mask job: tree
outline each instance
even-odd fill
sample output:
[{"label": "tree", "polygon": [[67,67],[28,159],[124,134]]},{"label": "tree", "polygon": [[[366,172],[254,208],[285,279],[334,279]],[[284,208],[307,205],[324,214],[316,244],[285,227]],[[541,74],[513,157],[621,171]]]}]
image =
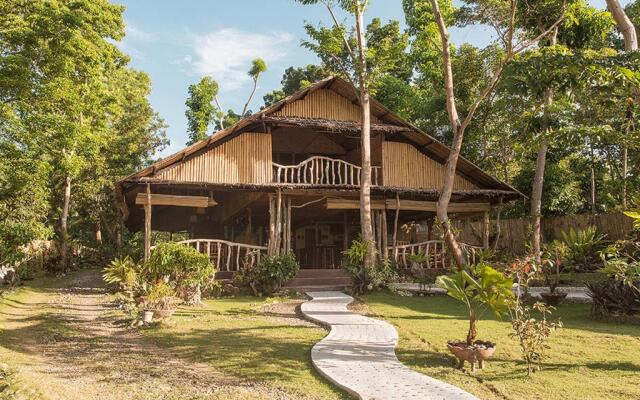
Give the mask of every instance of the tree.
[{"label": "tree", "polygon": [[263,98],[266,106],[269,106],[279,101],[301,89],[313,83],[322,80],[331,74],[322,67],[312,64],[302,67],[295,68],[291,67],[287,68],[284,73],[281,81],[282,89],[278,89],[266,94]]},{"label": "tree", "polygon": [[[372,267],[375,261],[375,246],[372,226],[371,207],[371,150],[370,131],[371,127],[370,94],[371,75],[369,69],[377,67],[367,63],[367,38],[365,34],[364,13],[368,4],[368,0],[307,0],[296,0],[303,4],[314,4],[321,3],[326,7],[334,22],[334,26],[332,30],[323,29],[320,36],[316,36],[317,43],[306,42],[302,44],[326,57],[325,62],[335,61],[335,65],[354,86],[358,88],[357,94],[361,109],[361,165],[360,200],[360,218],[362,239],[367,245],[368,250],[364,262],[364,267],[368,269]],[[356,45],[347,37],[344,26],[338,22],[333,9],[335,3],[355,17],[355,27]]]},{"label": "tree", "polygon": [[253,82],[253,87],[248,99],[242,111],[241,115],[245,115],[248,109],[249,104],[253,97],[257,88],[257,83],[260,76],[263,73],[267,70],[267,66],[265,62],[261,58],[257,58],[252,61],[252,66],[248,73],[248,75],[252,78]]},{"label": "tree", "polygon": [[188,130],[189,140],[186,145],[190,145],[200,141],[207,137],[208,131],[219,111],[214,105],[214,101],[217,97],[219,88],[218,83],[210,77],[204,77],[196,84],[190,85],[188,89],[189,96],[185,103],[187,109],[185,113],[188,123]]},{"label": "tree", "polygon": [[[444,85],[446,96],[446,107],[450,122],[453,137],[451,149],[445,165],[445,175],[444,182],[437,205],[437,218],[443,229],[444,238],[458,266],[463,266],[467,263],[461,249],[457,242],[448,217],[448,207],[452,193],[457,164],[464,138],[465,131],[471,122],[478,107],[494,89],[501,77],[505,65],[515,56],[541,40],[555,30],[564,16],[564,5],[560,16],[552,25],[542,25],[540,34],[528,40],[515,44],[514,37],[516,31],[517,1],[511,0],[508,5],[496,5],[490,2],[486,3],[482,1],[470,2],[470,7],[465,10],[470,21],[488,24],[494,27],[501,42],[504,47],[504,55],[494,71],[490,80],[469,109],[464,119],[460,119],[456,104],[449,37],[445,18],[441,12],[438,0],[430,0],[435,24],[438,30],[441,42],[442,63],[444,71]],[[446,11],[450,13],[452,9],[451,2],[443,2],[446,6]]]}]

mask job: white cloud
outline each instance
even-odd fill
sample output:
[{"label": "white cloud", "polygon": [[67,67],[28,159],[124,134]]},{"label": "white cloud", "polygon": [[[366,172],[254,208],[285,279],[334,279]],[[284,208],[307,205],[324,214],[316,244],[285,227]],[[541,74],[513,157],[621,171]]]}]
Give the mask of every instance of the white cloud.
[{"label": "white cloud", "polygon": [[126,32],[126,37],[134,40],[141,41],[149,41],[153,39],[153,35],[150,33],[143,30],[131,23],[127,23],[125,28]]},{"label": "white cloud", "polygon": [[252,60],[258,57],[263,58],[268,65],[283,58],[287,52],[287,44],[293,41],[293,36],[287,33],[277,32],[266,34],[252,33],[230,28],[225,28],[207,34],[194,36],[191,44],[194,54],[194,61],[187,57],[183,60],[191,63],[194,71],[200,75],[210,75],[221,84],[221,89],[225,91],[235,90],[246,81],[250,79],[247,74]]}]

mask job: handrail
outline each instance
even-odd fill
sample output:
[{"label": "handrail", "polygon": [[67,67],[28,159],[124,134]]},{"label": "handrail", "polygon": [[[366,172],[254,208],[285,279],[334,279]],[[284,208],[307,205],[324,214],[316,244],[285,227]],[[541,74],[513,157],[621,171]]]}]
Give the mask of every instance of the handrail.
[{"label": "handrail", "polygon": [[[330,158],[325,156],[313,156],[295,165],[283,165],[273,162],[274,176],[274,183],[330,185],[360,186],[362,167],[356,165],[343,160]],[[379,180],[381,167],[377,166],[372,166],[372,185],[376,186],[379,185]]]},{"label": "handrail", "polygon": [[[411,268],[409,256],[416,254],[421,254],[425,256],[425,262],[426,268],[446,268],[447,256],[447,248],[443,240],[431,240],[418,243],[413,243],[404,245],[392,246],[387,246],[387,254],[391,254],[393,260],[400,266],[404,268]],[[477,246],[462,242],[458,242],[464,254],[466,261],[470,264],[476,264],[478,260],[478,253],[484,249],[480,246]]]},{"label": "handrail", "polygon": [[267,247],[234,242],[218,239],[188,239],[177,243],[194,246],[200,252],[208,255],[210,260],[215,259],[215,266],[218,271],[239,271],[249,269],[260,263],[262,257],[266,255]]}]

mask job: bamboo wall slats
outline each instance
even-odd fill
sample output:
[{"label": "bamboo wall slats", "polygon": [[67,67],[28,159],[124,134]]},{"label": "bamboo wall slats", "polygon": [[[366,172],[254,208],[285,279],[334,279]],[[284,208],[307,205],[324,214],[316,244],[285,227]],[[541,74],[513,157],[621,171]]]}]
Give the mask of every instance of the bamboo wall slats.
[{"label": "bamboo wall slats", "polygon": [[[406,143],[385,141],[382,145],[383,169],[383,174],[385,186],[420,188],[438,188],[442,187],[444,181],[445,169],[443,165],[421,153],[416,148],[411,145]],[[454,183],[454,189],[462,190],[473,189],[478,189],[475,185],[460,175],[456,175]]]},{"label": "bamboo wall slats", "polygon": [[248,183],[257,184],[270,182],[272,174],[272,152],[271,135],[260,133],[244,133],[239,136],[190,159],[158,172],[155,177],[159,179],[178,181],[234,184],[235,183]]},{"label": "bamboo wall slats", "polygon": [[[285,105],[282,109],[273,114],[277,116],[289,116],[315,118],[320,118],[332,120],[338,120],[360,122],[362,121],[361,109],[358,105],[333,91],[325,89],[321,89],[312,92],[304,98]],[[373,114],[370,121],[373,123],[380,123],[379,119]]]}]

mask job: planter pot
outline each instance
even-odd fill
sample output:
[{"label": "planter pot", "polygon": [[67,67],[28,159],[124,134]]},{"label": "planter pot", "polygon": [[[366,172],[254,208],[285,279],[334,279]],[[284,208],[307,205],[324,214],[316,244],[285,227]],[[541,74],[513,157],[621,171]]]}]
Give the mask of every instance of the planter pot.
[{"label": "planter pot", "polygon": [[145,323],[151,323],[153,319],[154,315],[154,311],[150,310],[144,310],[142,313],[142,321]]},{"label": "planter pot", "polygon": [[484,368],[484,360],[488,359],[495,353],[496,347],[495,343],[476,340],[473,344],[469,346],[464,341],[448,342],[447,346],[450,351],[459,361],[458,368],[462,368],[465,361],[469,362],[471,365],[471,371],[475,373],[476,363],[477,362],[480,369]]},{"label": "planter pot", "polygon": [[173,309],[168,309],[170,310],[162,309],[160,310],[153,310],[153,319],[162,319],[170,317],[176,311]]},{"label": "planter pot", "polygon": [[567,296],[567,293],[559,292],[555,292],[553,293],[541,293],[540,295],[541,297],[547,305],[552,306],[556,306],[562,302]]}]

